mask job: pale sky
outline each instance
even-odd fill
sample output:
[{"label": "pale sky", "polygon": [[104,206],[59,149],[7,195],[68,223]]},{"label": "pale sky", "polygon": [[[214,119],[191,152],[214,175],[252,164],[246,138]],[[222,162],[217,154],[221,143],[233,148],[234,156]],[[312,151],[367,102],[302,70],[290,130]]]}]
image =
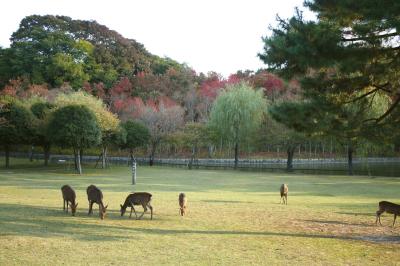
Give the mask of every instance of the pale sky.
[{"label": "pale sky", "polygon": [[[149,52],[161,56],[167,56],[182,63],[186,63],[196,71],[201,72],[215,71],[226,76],[237,71],[246,69],[255,70],[266,66],[257,58],[257,53],[262,51],[263,45],[261,37],[269,34],[268,25],[276,25],[276,15],[288,19],[293,13],[296,6],[303,10],[303,0],[282,0],[278,1],[256,0],[143,0],[114,0],[110,1],[96,0],[7,0],[2,3],[2,10],[0,18],[0,46],[9,48],[9,39],[12,33],[18,29],[20,21],[26,16],[35,14],[42,15],[66,15],[73,19],[94,20],[121,34],[125,37],[133,39],[143,44]],[[313,15],[306,13],[306,17]]]}]

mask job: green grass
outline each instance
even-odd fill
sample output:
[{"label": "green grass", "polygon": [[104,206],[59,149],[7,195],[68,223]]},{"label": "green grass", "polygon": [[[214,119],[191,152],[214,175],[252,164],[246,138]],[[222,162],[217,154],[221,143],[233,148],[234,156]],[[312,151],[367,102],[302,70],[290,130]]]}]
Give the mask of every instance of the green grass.
[{"label": "green grass", "polygon": [[[138,171],[138,186],[131,186],[129,167],[114,167],[110,170],[86,169],[83,176],[76,175],[62,166],[45,169],[36,165],[24,164],[8,170],[0,168],[0,265],[26,264],[30,265],[85,264],[108,265],[112,264],[157,265],[263,265],[344,265],[394,265],[400,262],[400,223],[394,229],[390,227],[394,216],[385,214],[381,217],[384,227],[376,227],[374,214],[379,201],[384,199],[398,202],[400,180],[392,178],[292,175],[287,174],[205,170],[192,170],[139,166]],[[153,193],[154,220],[150,220],[150,214],[145,214],[142,220],[130,219],[126,216],[120,218],[119,205],[132,190]],[[105,204],[109,204],[106,220],[99,220],[97,204],[93,216],[87,217],[88,206],[85,187],[94,183],[103,190]],[[78,209],[76,218],[63,213],[60,186],[70,184],[77,192]],[[179,217],[178,192],[185,192],[188,198],[189,208],[187,217]],[[289,184],[288,206],[279,205],[279,185],[284,182]]]}]

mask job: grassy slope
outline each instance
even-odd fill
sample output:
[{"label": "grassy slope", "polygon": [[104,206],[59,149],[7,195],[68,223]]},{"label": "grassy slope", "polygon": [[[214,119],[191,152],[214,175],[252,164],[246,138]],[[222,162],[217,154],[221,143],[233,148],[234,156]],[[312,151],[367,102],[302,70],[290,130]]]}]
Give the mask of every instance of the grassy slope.
[{"label": "grassy slope", "polygon": [[[84,175],[79,176],[61,168],[43,169],[39,168],[0,170],[0,265],[21,264],[51,265],[56,264],[128,264],[137,263],[149,265],[171,264],[198,265],[233,264],[237,265],[260,264],[341,264],[360,265],[373,264],[392,265],[400,262],[400,225],[393,229],[388,226],[394,217],[385,214],[382,219],[384,227],[374,227],[377,202],[382,199],[398,201],[400,180],[385,178],[292,175],[269,173],[200,170],[139,167],[137,191],[148,191],[153,194],[154,220],[150,222],[148,214],[141,221],[119,216],[119,205],[133,188],[130,184],[129,167],[116,167],[107,171],[87,169]],[[87,217],[86,187],[90,184],[97,184],[103,191],[105,202],[110,204],[107,219],[102,221],[97,216],[97,204],[93,217]],[[60,187],[67,183],[76,189],[79,206],[77,216],[72,217],[63,213]],[[181,218],[178,214],[178,192],[186,192],[189,202],[188,216]],[[279,185],[284,182],[289,184],[289,206],[279,205]]]}]

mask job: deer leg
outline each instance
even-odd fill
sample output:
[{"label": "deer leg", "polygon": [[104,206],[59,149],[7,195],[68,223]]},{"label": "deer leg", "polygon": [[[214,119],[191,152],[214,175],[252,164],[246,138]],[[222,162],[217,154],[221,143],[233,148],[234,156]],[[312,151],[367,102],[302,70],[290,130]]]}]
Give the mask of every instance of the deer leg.
[{"label": "deer leg", "polygon": [[92,214],[92,209],[94,202],[93,201],[89,201],[89,210],[88,215]]},{"label": "deer leg", "polygon": [[151,219],[152,221],[153,213],[153,208],[150,204],[149,202],[147,205],[149,208],[151,212]]},{"label": "deer leg", "polygon": [[65,200],[63,200],[63,210],[65,213]]},{"label": "deer leg", "polygon": [[376,225],[379,220],[379,224],[382,226],[380,219],[381,215],[383,212],[379,210],[376,212],[377,219],[376,217]]},{"label": "deer leg", "polygon": [[135,214],[135,218],[137,219],[138,218],[137,215],[136,211],[133,205],[132,204],[132,209],[130,210],[134,209],[133,210]]},{"label": "deer leg", "polygon": [[69,203],[67,200],[66,203],[67,208],[66,209],[66,213],[68,213],[68,209]]},{"label": "deer leg", "polygon": [[129,218],[131,218],[132,214],[133,206],[131,206],[131,209]]},{"label": "deer leg", "polygon": [[397,216],[397,214],[394,214],[394,219],[392,227],[394,227]]},{"label": "deer leg", "polygon": [[285,195],[285,202],[287,206],[287,195]]}]

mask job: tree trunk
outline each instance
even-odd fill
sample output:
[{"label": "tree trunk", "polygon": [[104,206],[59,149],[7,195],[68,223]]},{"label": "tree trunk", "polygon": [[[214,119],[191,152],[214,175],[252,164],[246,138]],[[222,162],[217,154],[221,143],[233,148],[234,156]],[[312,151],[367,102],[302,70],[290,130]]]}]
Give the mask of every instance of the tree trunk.
[{"label": "tree trunk", "polygon": [[80,148],[79,153],[80,159],[79,157],[80,161],[80,164],[82,164],[83,160],[83,149],[81,149]]},{"label": "tree trunk", "polygon": [[5,147],[5,167],[8,168],[9,168],[9,162],[10,152],[10,148],[7,144]]},{"label": "tree trunk", "polygon": [[74,147],[73,151],[74,153],[74,162],[75,170],[78,171],[78,157],[77,159],[78,156],[77,151]]},{"label": "tree trunk", "polygon": [[295,148],[295,146],[289,146],[287,150],[287,171],[293,171],[293,160]]},{"label": "tree trunk", "polygon": [[34,147],[32,144],[30,148],[29,158],[30,162],[33,162],[34,151]]},{"label": "tree trunk", "polygon": [[152,144],[151,149],[151,151],[149,159],[149,165],[152,166],[153,166],[154,162],[154,158],[156,149],[156,144],[154,144],[156,143]]},{"label": "tree trunk", "polygon": [[193,145],[192,150],[191,156],[188,166],[189,170],[193,169],[192,168],[195,157],[196,151],[196,147],[194,146]]},{"label": "tree trunk", "polygon": [[82,174],[81,161],[81,151],[79,148],[77,151],[77,170],[79,174]]},{"label": "tree trunk", "polygon": [[238,155],[239,151],[239,145],[236,141],[235,146],[235,156],[234,165],[234,169],[237,169],[238,167],[238,159],[239,153]]},{"label": "tree trunk", "polygon": [[349,143],[347,152],[348,154],[348,173],[349,175],[353,175],[353,148],[351,144],[350,145]]},{"label": "tree trunk", "polygon": [[104,169],[108,166],[106,164],[107,152],[107,148],[108,147],[104,146],[102,148],[102,169]]},{"label": "tree trunk", "polygon": [[43,147],[44,153],[44,165],[47,166],[48,166],[48,163],[50,155],[50,145],[46,144],[48,145],[44,145]]}]

